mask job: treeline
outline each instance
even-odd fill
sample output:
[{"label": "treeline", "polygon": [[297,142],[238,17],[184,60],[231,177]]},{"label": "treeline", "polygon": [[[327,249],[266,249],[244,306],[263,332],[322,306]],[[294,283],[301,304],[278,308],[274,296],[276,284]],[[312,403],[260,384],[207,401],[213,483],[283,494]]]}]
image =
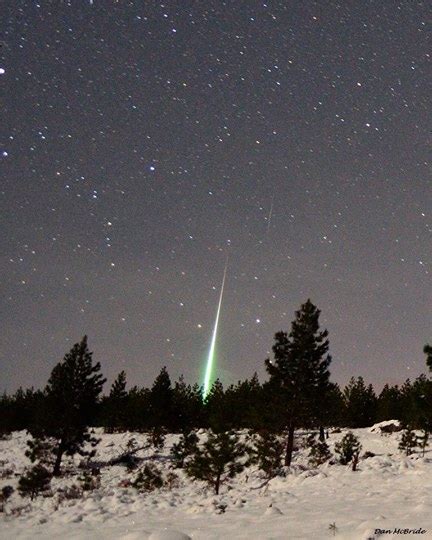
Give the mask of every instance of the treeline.
[{"label": "treeline", "polygon": [[[219,380],[215,381],[207,399],[203,400],[201,386],[188,384],[181,378],[173,383],[164,367],[150,388],[127,387],[126,374],[121,371],[111,388],[109,395],[101,397],[91,414],[90,425],[104,427],[107,432],[138,431],[149,431],[155,428],[162,427],[169,432],[178,433],[197,428],[211,428],[214,432],[248,428],[255,430],[266,429],[278,431],[283,419],[279,418],[274,404],[275,394],[268,382],[260,383],[256,374],[252,378],[224,388]],[[408,378],[403,384],[391,386],[386,384],[380,393],[376,393],[372,385],[367,385],[362,377],[354,378],[342,389],[334,382],[327,402],[323,426],[362,428],[384,420],[397,419],[416,429],[422,429],[428,421],[432,424],[432,381],[423,374],[411,382]],[[3,394],[0,398],[0,434],[30,428],[39,422],[45,411],[45,391],[19,388],[13,395]]]},{"label": "treeline", "polygon": [[[432,382],[425,374],[412,381],[407,380],[402,386],[385,386],[379,395],[360,377],[351,379],[344,389],[330,381],[330,363],[328,332],[319,327],[320,311],[308,300],[296,313],[289,332],[276,332],[272,358],[265,361],[269,379],[262,384],[255,373],[252,378],[224,388],[219,380],[215,381],[209,394],[204,399],[202,387],[188,384],[181,378],[173,383],[164,367],[150,388],[127,387],[126,373],[122,371],[115,380],[108,395],[101,396],[104,383],[100,363],[94,363],[85,337],[54,367],[45,390],[19,390],[11,396],[4,394],[0,399],[0,434],[27,428],[36,439],[56,441],[55,450],[59,464],[63,454],[75,452],[92,439],[88,434],[88,426],[103,426],[108,432],[123,431],[152,431],[186,433],[198,428],[209,428],[215,433],[247,428],[254,430],[286,434],[285,465],[290,465],[295,430],[302,427],[319,429],[322,441],[325,427],[332,426],[355,428],[366,427],[383,420],[398,419],[411,428],[418,428],[430,433],[432,429]],[[432,347],[428,345],[424,348],[427,366],[432,370]]]}]

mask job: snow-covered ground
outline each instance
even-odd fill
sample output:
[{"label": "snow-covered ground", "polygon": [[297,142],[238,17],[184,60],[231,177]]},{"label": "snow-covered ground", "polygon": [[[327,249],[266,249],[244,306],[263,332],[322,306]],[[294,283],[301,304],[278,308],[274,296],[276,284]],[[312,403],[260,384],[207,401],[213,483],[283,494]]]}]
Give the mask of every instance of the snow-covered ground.
[{"label": "snow-covered ground", "polygon": [[[400,432],[382,436],[377,428],[353,430],[363,445],[362,454],[369,450],[377,455],[360,461],[358,472],[353,472],[349,466],[326,464],[315,470],[307,466],[306,451],[298,451],[289,475],[275,478],[263,487],[263,480],[256,468],[250,468],[222,487],[220,496],[214,496],[204,484],[187,478],[180,472],[180,485],[170,490],[164,489],[143,495],[130,487],[121,487],[125,479],[134,479],[136,472],[129,473],[124,466],[105,467],[101,472],[101,488],[85,493],[83,498],[59,501],[58,495],[47,498],[39,497],[32,502],[21,498],[16,491],[6,505],[6,513],[0,513],[0,538],[9,540],[42,538],[46,539],[139,540],[201,540],[224,539],[290,540],[351,539],[432,538],[432,451],[426,451],[425,458],[418,454],[405,458],[397,449]],[[9,477],[0,479],[0,488],[8,484],[16,487],[19,475],[30,462],[24,455],[28,435],[24,432],[17,432],[8,440],[0,440],[0,470],[10,469]],[[102,434],[96,459],[103,461],[118,455],[132,435],[140,445],[146,435],[128,434]],[[168,472],[169,463],[167,456],[176,436],[168,436],[157,461]],[[76,477],[67,476],[53,481],[53,490],[76,483]],[[375,533],[376,529],[391,531],[398,529],[424,529],[425,533]],[[328,442],[331,448],[347,431],[330,435]],[[148,450],[140,456],[148,457]]]}]

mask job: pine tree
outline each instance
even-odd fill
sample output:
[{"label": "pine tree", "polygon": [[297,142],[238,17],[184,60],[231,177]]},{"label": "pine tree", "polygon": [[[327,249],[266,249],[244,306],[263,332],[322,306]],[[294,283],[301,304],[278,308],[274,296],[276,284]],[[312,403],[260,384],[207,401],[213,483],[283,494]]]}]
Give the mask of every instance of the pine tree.
[{"label": "pine tree", "polygon": [[140,491],[149,492],[162,487],[164,482],[163,481],[162,473],[155,465],[150,463],[151,464],[146,464],[143,468],[138,474],[135,480],[131,485]]},{"label": "pine tree", "polygon": [[377,409],[377,420],[378,422],[395,419],[402,420],[402,398],[401,393],[397,385],[390,387],[387,383],[383,388],[378,398]]},{"label": "pine tree", "polygon": [[50,438],[55,440],[54,452],[55,458],[53,473],[56,476],[60,474],[61,461],[64,454],[71,455],[78,453],[82,455],[89,455],[84,450],[84,443],[96,444],[97,440],[89,434],[88,427],[94,417],[99,395],[105,381],[100,373],[100,363],[92,364],[92,354],[88,349],[86,335],[81,342],[76,344],[60,363],[56,365],[53,369],[46,388],[46,414],[32,430],[35,437]]},{"label": "pine tree", "polygon": [[186,432],[203,425],[204,409],[202,391],[198,385],[191,386],[185,383],[183,375],[175,383],[173,390],[173,409],[174,413],[173,418],[174,422],[173,429],[174,432]]},{"label": "pine tree", "polygon": [[165,366],[163,367],[154,382],[149,395],[150,418],[151,426],[154,427],[162,427],[170,430],[175,423],[173,407],[173,392],[169,375]]},{"label": "pine tree", "polygon": [[105,420],[106,431],[112,433],[116,431],[121,431],[125,430],[126,418],[125,414],[126,412],[128,394],[126,390],[126,375],[125,371],[121,371],[113,383],[108,397],[104,400],[103,405]]},{"label": "pine tree", "polygon": [[356,378],[352,377],[343,392],[345,404],[345,412],[347,425],[352,428],[357,428],[370,426],[374,424],[376,419],[377,401],[372,385],[366,386],[363,377]]},{"label": "pine tree", "polygon": [[29,495],[32,500],[41,493],[48,491],[51,480],[51,475],[47,469],[41,464],[37,464],[19,479],[18,488],[19,493],[24,497]]},{"label": "pine tree", "polygon": [[398,446],[399,450],[407,456],[411,455],[418,444],[417,437],[413,430],[408,426],[402,433],[400,442]]},{"label": "pine tree", "polygon": [[244,445],[240,443],[238,435],[232,432],[222,432],[214,434],[210,432],[207,440],[201,448],[197,446],[190,460],[186,465],[185,469],[187,474],[193,478],[205,481],[214,488],[216,496],[219,494],[220,486],[228,479],[233,477],[244,469],[244,464],[240,460],[245,454],[246,449]]},{"label": "pine tree", "polygon": [[329,388],[329,366],[332,359],[328,353],[329,344],[327,330],[319,331],[319,318],[320,312],[309,299],[296,313],[296,318],[292,323],[291,331],[289,335],[285,332],[278,332],[275,336],[275,343],[273,347],[274,361],[266,360],[266,367],[276,391],[276,396],[279,392],[285,405],[285,423],[288,429],[288,433],[285,458],[285,465],[290,466],[292,458],[295,429],[301,425],[311,425],[319,422],[320,414],[320,403]]},{"label": "pine tree", "polygon": [[208,420],[208,424],[213,432],[223,432],[231,428],[233,423],[233,419],[232,410],[227,407],[226,398],[223,386],[220,380],[216,379],[213,384],[208,395],[207,396],[205,402],[205,408]]},{"label": "pine tree", "polygon": [[427,445],[428,447],[429,445],[429,432],[425,430],[423,430],[423,434],[417,438],[418,444],[418,445],[422,451],[422,457],[424,457]]},{"label": "pine tree", "polygon": [[172,448],[171,454],[171,458],[174,462],[174,466],[178,468],[183,468],[186,459],[194,453],[196,452],[197,447],[199,440],[197,434],[193,431],[185,431],[181,436],[179,442],[174,444]]},{"label": "pine tree", "polygon": [[335,451],[339,456],[339,460],[342,465],[346,465],[352,461],[356,456],[358,457],[362,447],[358,439],[352,432],[348,432],[342,439],[342,440],[335,444]]},{"label": "pine tree", "polygon": [[307,443],[309,447],[309,463],[314,467],[321,465],[327,461],[331,460],[331,453],[326,441],[316,440],[316,434],[312,434],[308,439]]},{"label": "pine tree", "polygon": [[251,463],[258,465],[259,469],[263,471],[266,477],[270,479],[277,475],[282,466],[282,457],[284,449],[284,444],[277,435],[268,431],[261,431],[254,436],[253,441],[253,445],[250,451],[251,459]]}]

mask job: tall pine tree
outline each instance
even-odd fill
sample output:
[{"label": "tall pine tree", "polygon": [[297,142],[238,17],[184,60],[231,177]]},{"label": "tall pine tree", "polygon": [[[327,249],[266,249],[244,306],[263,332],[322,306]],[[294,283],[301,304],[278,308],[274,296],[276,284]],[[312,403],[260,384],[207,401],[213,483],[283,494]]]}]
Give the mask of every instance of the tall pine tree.
[{"label": "tall pine tree", "polygon": [[100,363],[93,364],[92,355],[87,346],[87,336],[84,336],[81,342],[76,344],[53,369],[46,388],[46,413],[32,430],[34,436],[55,440],[53,451],[55,456],[53,474],[59,475],[62,458],[64,454],[71,455],[78,453],[85,454],[83,447],[86,442],[95,442],[88,432],[88,427],[95,416],[95,411],[102,388],[105,380],[100,373]]},{"label": "tall pine tree", "polygon": [[288,430],[285,458],[285,466],[291,465],[295,429],[303,425],[317,423],[320,417],[319,410],[322,398],[329,388],[329,366],[332,359],[328,353],[329,345],[327,330],[320,331],[319,324],[319,318],[320,312],[309,299],[296,313],[296,317],[292,324],[290,335],[285,332],[278,332],[275,336],[275,343],[273,347],[274,361],[266,360],[266,368],[274,385],[275,391],[280,393],[284,402],[286,419],[285,424]]}]

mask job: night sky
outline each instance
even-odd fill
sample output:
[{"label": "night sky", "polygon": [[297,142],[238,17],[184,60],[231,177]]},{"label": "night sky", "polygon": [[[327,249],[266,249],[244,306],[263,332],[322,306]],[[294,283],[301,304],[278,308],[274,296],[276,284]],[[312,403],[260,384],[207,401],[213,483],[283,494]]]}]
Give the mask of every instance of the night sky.
[{"label": "night sky", "polygon": [[432,339],[432,187],[430,165],[432,80],[430,36],[430,2],[381,0],[189,1],[3,1],[1,13],[0,229],[1,297],[0,391],[45,384],[52,368],[85,333],[108,381],[125,368],[129,384],[150,385],[164,364],[174,379],[183,373],[188,382],[202,381],[227,253],[229,260],[217,344],[217,373],[225,384],[257,374],[265,378],[264,359],[269,355],[276,330],[289,330],[296,309],[309,298],[322,310],[321,325],[329,330],[332,379],[344,385],[352,374],[375,384],[398,383],[425,370],[424,344]]}]

